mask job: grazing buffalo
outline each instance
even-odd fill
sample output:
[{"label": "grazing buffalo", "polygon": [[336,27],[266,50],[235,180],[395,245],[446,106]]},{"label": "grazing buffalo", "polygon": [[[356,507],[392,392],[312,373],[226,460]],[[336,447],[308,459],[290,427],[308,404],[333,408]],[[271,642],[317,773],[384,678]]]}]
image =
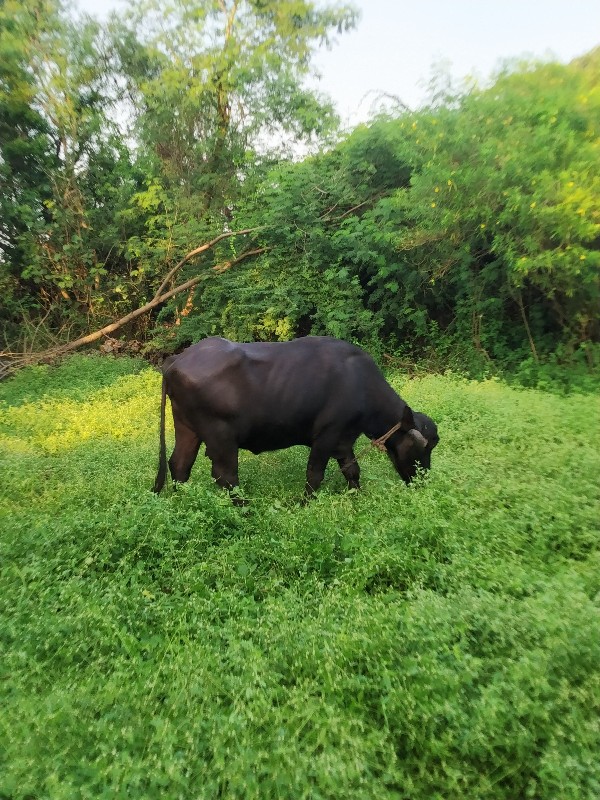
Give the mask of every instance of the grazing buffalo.
[{"label": "grazing buffalo", "polygon": [[415,477],[418,466],[429,470],[432,450],[438,442],[437,426],[429,417],[411,409],[392,389],[370,356],[352,344],[329,337],[308,337],[281,343],[234,343],[219,337],[211,337],[189,347],[179,355],[168,358],[163,365],[159,467],[153,491],[160,492],[166,479],[165,420],[165,397],[170,397],[175,429],[175,447],[168,463],[174,481],[187,482],[201,443],[205,443],[207,457],[212,461],[212,476],[220,486],[230,489],[238,486],[238,452],[241,447],[256,454],[301,444],[310,447],[306,476],[306,496],[320,488],[328,460],[335,457],[350,488],[358,488],[360,471],[352,447],[361,433],[381,443],[401,478],[408,483]]}]

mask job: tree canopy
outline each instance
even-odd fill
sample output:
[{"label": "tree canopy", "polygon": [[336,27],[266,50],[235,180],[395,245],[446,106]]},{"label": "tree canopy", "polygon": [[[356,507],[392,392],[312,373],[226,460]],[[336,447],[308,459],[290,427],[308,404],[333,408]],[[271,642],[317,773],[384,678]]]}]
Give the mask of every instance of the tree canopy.
[{"label": "tree canopy", "polygon": [[481,361],[495,360],[509,364],[561,350],[564,354],[578,349],[590,359],[599,331],[600,285],[599,124],[598,51],[571,64],[525,64],[499,75],[491,87],[458,96],[444,96],[428,108],[360,126],[334,148],[300,162],[278,165],[235,216],[239,224],[266,224],[261,241],[270,250],[259,261],[202,290],[202,313],[185,321],[180,336],[196,336],[221,331],[240,338],[284,337],[309,331],[382,341],[408,351],[424,348],[441,356],[470,350]]},{"label": "tree canopy", "polygon": [[[134,0],[127,12],[102,24],[53,0],[3,0],[0,8],[0,288],[4,299],[0,319],[6,341],[15,348],[36,330],[36,346],[76,336],[131,312],[179,284],[187,286],[202,267],[184,255],[215,238],[219,244],[202,254],[204,268],[236,260],[236,268],[171,295],[157,317],[130,331],[151,347],[169,351],[205,335],[217,333],[243,339],[281,339],[309,333],[328,333],[399,351],[506,365],[580,353],[591,364],[600,334],[598,311],[600,304],[600,49],[568,64],[519,62],[502,71],[487,88],[438,92],[428,106],[415,112],[402,108],[340,137],[331,102],[306,87],[314,52],[357,23],[353,7],[292,0],[177,0],[166,8],[154,0]],[[251,230],[250,240],[229,235],[237,230]]]}]

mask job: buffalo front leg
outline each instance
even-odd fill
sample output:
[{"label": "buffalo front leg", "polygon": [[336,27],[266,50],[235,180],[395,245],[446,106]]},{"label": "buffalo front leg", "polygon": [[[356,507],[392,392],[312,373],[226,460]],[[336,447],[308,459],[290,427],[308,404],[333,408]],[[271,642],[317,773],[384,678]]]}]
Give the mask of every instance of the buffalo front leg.
[{"label": "buffalo front leg", "polygon": [[169,467],[173,481],[180,482],[186,482],[189,478],[194,463],[196,459],[201,442],[198,436],[189,428],[179,421],[175,421],[175,447],[169,461]]},{"label": "buffalo front leg", "polygon": [[212,459],[212,476],[216,483],[221,487],[230,490],[235,489],[239,484],[238,471],[237,450],[234,455]]},{"label": "buffalo front leg", "polygon": [[[238,465],[238,449],[234,444],[221,445],[209,447],[207,443],[207,455],[211,461],[212,465],[211,474],[218,486],[232,492],[239,486]],[[244,500],[232,494],[232,500],[235,505],[244,505]]]},{"label": "buffalo front leg", "polygon": [[336,453],[335,457],[350,489],[360,489],[360,468],[353,452],[352,447],[349,450]]},{"label": "buffalo front leg", "polygon": [[306,477],[306,482],[304,495],[307,499],[311,497],[313,493],[317,491],[321,485],[323,480],[326,467],[330,457],[331,452],[331,448],[326,448],[321,445],[313,445],[310,452],[307,466]]}]

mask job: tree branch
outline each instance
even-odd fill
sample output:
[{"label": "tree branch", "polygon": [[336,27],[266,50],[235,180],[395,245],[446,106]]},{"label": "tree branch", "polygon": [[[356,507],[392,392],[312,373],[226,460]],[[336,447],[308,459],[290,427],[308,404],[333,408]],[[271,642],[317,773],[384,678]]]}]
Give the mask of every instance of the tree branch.
[{"label": "tree branch", "polygon": [[516,300],[519,308],[526,333],[533,357],[536,363],[539,363],[539,358],[529,324],[523,302],[522,293],[519,288],[516,294]]},{"label": "tree branch", "polygon": [[223,239],[238,235],[242,235],[254,232],[262,229],[259,227],[223,233],[218,236],[209,242],[191,251],[170,270],[160,285],[154,296],[153,301],[159,298],[170,280],[183,265],[197,255],[211,248]]},{"label": "tree branch", "polygon": [[[112,333],[133,320],[141,316],[172,297],[193,287],[206,278],[206,273],[193,278],[154,298],[143,306],[133,311],[116,321],[107,325],[96,331],[66,344],[37,353],[19,354],[14,363],[15,368],[47,361],[66,354],[80,347],[94,342]],[[244,252],[232,260],[222,262],[212,267],[213,272],[219,275],[249,257],[261,254],[266,251],[268,247],[260,247]],[[189,253],[181,263],[185,263],[193,255],[203,251],[220,239],[232,234],[223,234],[216,240]],[[0,364],[3,369],[2,378],[11,370],[4,364]],[[0,357],[13,357],[11,353],[0,353]]]}]

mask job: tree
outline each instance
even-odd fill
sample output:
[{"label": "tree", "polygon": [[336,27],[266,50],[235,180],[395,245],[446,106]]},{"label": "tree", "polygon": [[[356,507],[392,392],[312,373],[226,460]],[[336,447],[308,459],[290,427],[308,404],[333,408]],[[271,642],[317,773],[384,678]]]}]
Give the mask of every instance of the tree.
[{"label": "tree", "polygon": [[398,196],[409,224],[397,234],[397,245],[406,267],[415,262],[423,265],[421,272],[435,290],[439,286],[453,309],[452,325],[458,337],[469,337],[481,351],[504,360],[523,358],[523,343],[536,359],[539,350],[552,351],[560,341],[574,348],[599,337],[596,310],[600,301],[600,174],[597,167],[600,96],[598,92],[598,55],[585,63],[521,65],[517,71],[502,73],[490,89],[472,92],[462,98],[455,109],[434,109],[405,122],[405,131],[413,149],[414,173],[411,188]]},{"label": "tree", "polygon": [[0,285],[3,301],[0,312],[3,324],[7,324],[21,299],[35,304],[35,297],[28,298],[19,283],[24,267],[37,259],[37,236],[47,220],[46,206],[52,194],[48,176],[56,161],[49,135],[48,123],[35,104],[35,81],[28,64],[40,33],[42,21],[54,20],[55,8],[52,3],[35,2],[25,3],[4,0],[0,6]]},{"label": "tree", "polygon": [[257,238],[269,249],[261,259],[223,277],[218,286],[208,284],[203,288],[201,316],[191,315],[181,322],[179,334],[182,341],[222,332],[236,339],[284,339],[307,333],[327,333],[345,338],[368,339],[375,348],[383,323],[379,304],[371,301],[369,284],[375,272],[385,267],[392,221],[388,215],[390,199],[399,187],[409,185],[410,170],[398,151],[401,134],[397,124],[377,123],[370,126],[361,126],[335,148],[295,163],[282,164],[274,168],[235,214],[236,226],[265,226]]},{"label": "tree", "polygon": [[22,3],[6,3],[2,6],[0,44],[7,56],[3,63],[0,163],[5,179],[1,195],[3,226],[1,237],[3,281],[12,285],[13,304],[6,309],[14,322],[24,313],[44,315],[48,327],[60,328],[67,323],[81,330],[105,301],[108,308],[110,293],[126,273],[121,242],[114,235],[119,214],[135,189],[129,155],[109,114],[116,99],[106,76],[101,27],[90,18],[74,19],[67,8],[51,0],[28,0]]},{"label": "tree", "polygon": [[223,230],[240,198],[252,192],[257,176],[280,155],[283,136],[289,145],[325,135],[337,124],[330,103],[304,87],[304,79],[310,72],[312,51],[317,45],[330,42],[333,31],[344,32],[353,25],[357,14],[349,7],[320,7],[306,0],[177,0],[166,9],[158,0],[135,3],[124,21],[111,21],[112,38],[128,88],[133,129],[143,149],[143,169],[146,175],[145,187],[133,200],[147,215],[146,235],[132,244],[140,256],[152,262],[176,259],[182,250]]},{"label": "tree", "polygon": [[260,261],[229,277],[225,296],[206,288],[203,300],[208,310],[200,321],[192,317],[181,327],[196,336],[224,330],[239,338],[287,338],[311,331],[366,339],[378,336],[394,347],[433,352],[464,362],[473,356],[481,363],[494,359],[508,366],[561,349],[572,350],[598,340],[600,215],[597,159],[599,110],[597,56],[570,64],[524,65],[500,75],[491,88],[436,100],[430,108],[359,127],[335,148],[303,162],[276,167],[235,222],[239,227],[266,222],[261,240],[270,250]]},{"label": "tree", "polygon": [[11,286],[15,300],[9,314],[15,322],[25,307],[39,311],[54,330],[68,323],[72,333],[81,333],[95,317],[101,320],[144,304],[182,253],[228,229],[234,205],[254,188],[256,176],[281,153],[276,140],[284,131],[288,141],[307,141],[332,129],[336,122],[329,103],[303,87],[313,48],[353,25],[356,14],[351,8],[317,8],[313,2],[274,2],[178,0],[167,10],[156,1],[135,3],[124,21],[114,17],[106,27],[52,0],[4,1],[0,18],[5,60],[2,73],[3,137],[0,166],[11,188],[2,195],[3,220],[0,235],[2,283]]}]

